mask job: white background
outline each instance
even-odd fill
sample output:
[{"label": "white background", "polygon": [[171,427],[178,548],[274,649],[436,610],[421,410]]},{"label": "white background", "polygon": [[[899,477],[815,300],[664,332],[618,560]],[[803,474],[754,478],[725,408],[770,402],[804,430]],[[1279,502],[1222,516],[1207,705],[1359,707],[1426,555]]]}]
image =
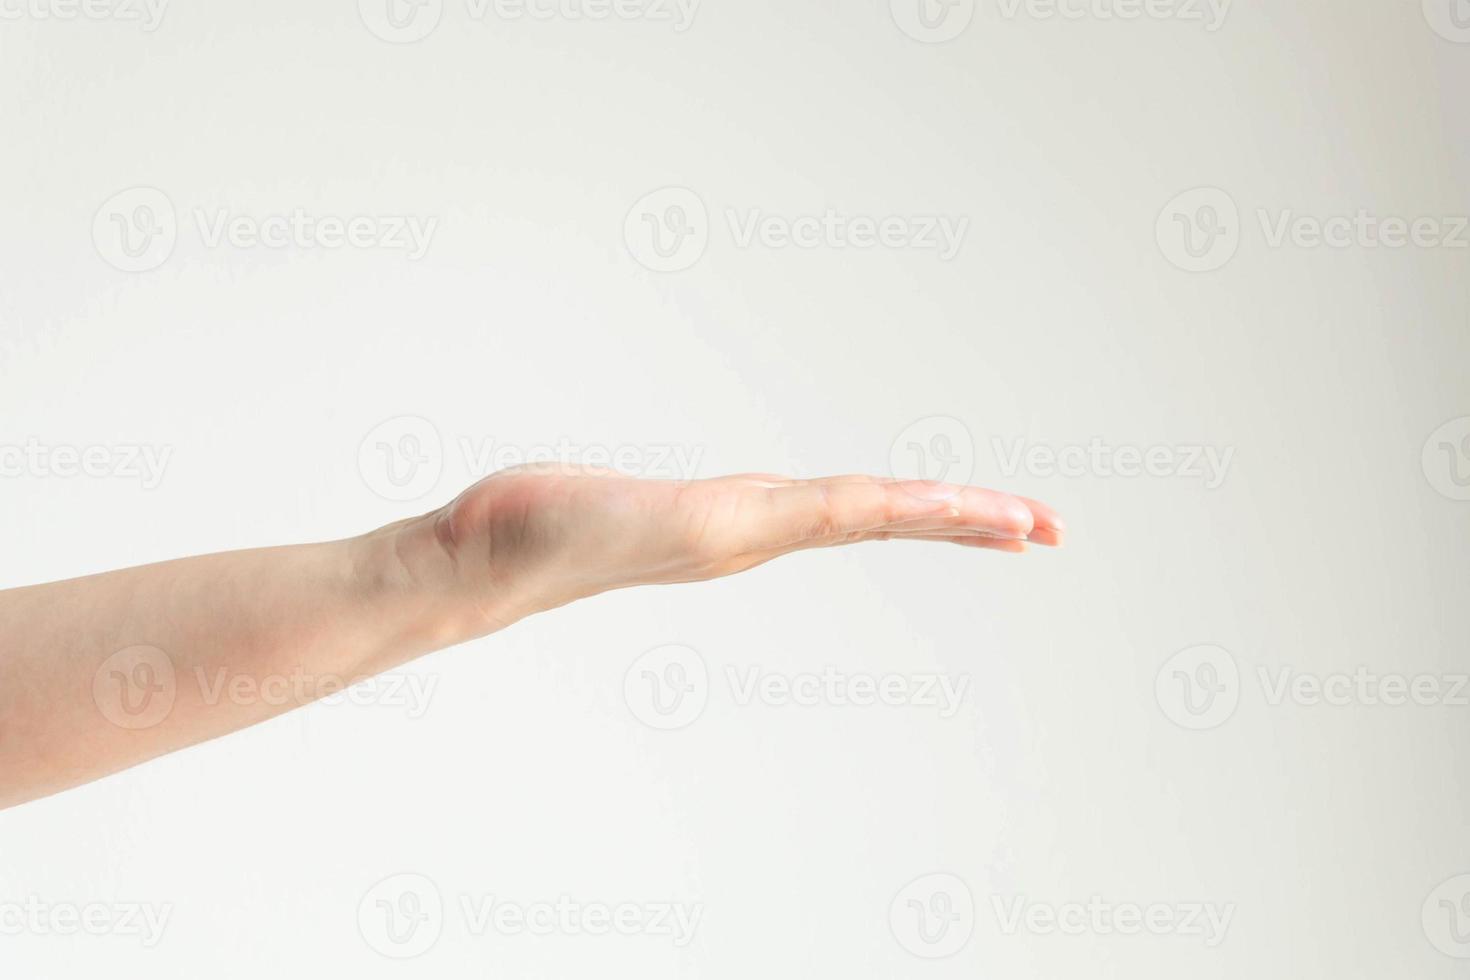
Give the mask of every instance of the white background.
[{"label": "white background", "polygon": [[[1273,245],[1258,215],[1448,217],[1470,213],[1470,31],[1455,30],[1450,2],[1239,2],[1216,29],[1179,17],[1104,18],[1108,4],[1074,4],[1077,20],[990,0],[949,9],[951,40],[928,44],[904,3],[704,0],[685,31],[652,19],[514,18],[445,0],[436,28],[413,44],[381,40],[353,3],[173,1],[153,29],[115,18],[57,19],[65,0],[6,0],[0,36],[0,446],[168,448],[164,478],[63,476],[28,462],[0,478],[0,586],[15,586],[192,553],[349,535],[440,504],[475,476],[462,443],[697,452],[697,471],[888,472],[915,436],[982,482],[1050,500],[1073,528],[1066,550],[1023,558],[907,543],[808,553],[721,583],[606,595],[418,662],[404,672],[437,686],[421,718],[391,703],[320,705],[0,817],[0,905],[168,907],[163,938],[0,932],[0,976],[20,978],[309,976],[334,971],[365,977],[1462,977],[1453,931],[1470,864],[1470,705],[1272,703],[1260,674],[1463,675],[1470,504],[1455,478],[1470,472],[1470,248]],[[473,934],[460,901],[699,904],[698,932],[682,949],[667,936]],[[738,704],[727,670],[968,677],[961,707]],[[405,215],[437,222],[423,258],[390,249],[209,245],[195,212],[261,219],[300,210],[314,217]],[[967,217],[961,250],[741,246],[726,215]],[[1007,929],[996,903],[1060,907],[1096,897],[1107,904],[1232,907],[1225,936]],[[1233,452],[1225,480],[1004,466],[1015,440],[1059,453],[1097,439],[1107,446]],[[688,645],[709,669],[705,711],[673,732],[646,726],[624,697],[624,675],[645,650]],[[359,905],[385,877],[423,874],[444,901],[437,942],[417,959],[388,959],[359,925]],[[707,211],[707,248],[689,269],[654,273],[625,219],[647,193],[688,187]],[[93,220],[115,194],[140,186],[164,193],[177,243],[154,269],[122,272]],[[427,419],[440,439],[422,497],[394,502],[358,450],[378,425],[406,415]],[[1176,724],[1171,656],[1217,644],[1238,668],[1233,715],[1202,731]],[[1165,205],[1198,187],[1218,188],[1238,210],[1206,272],[1189,272]],[[973,900],[943,960],[905,934],[906,884],[930,873]]]}]

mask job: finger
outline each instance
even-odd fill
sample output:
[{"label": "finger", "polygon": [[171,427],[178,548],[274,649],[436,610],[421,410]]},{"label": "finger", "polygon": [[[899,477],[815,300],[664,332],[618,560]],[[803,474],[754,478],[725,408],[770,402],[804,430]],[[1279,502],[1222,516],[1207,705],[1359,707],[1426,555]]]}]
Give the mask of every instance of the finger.
[{"label": "finger", "polygon": [[1066,528],[1065,523],[1057,512],[1047,504],[1031,498],[1019,496],[1015,498],[1021,500],[1031,511],[1035,520],[1035,527],[1039,529],[1048,529],[1060,533],[1065,532]]},{"label": "finger", "polygon": [[1025,538],[1020,535],[1014,535],[984,528],[967,527],[960,523],[961,517],[956,516],[947,518],[931,519],[927,518],[902,522],[876,529],[877,532],[912,533],[932,532],[941,534],[972,535],[982,535],[1020,540]]},{"label": "finger", "polygon": [[927,532],[946,536],[963,537],[984,537],[1003,540],[1024,540],[1030,543],[1051,547],[1058,547],[1063,545],[1064,533],[1046,528],[1037,528],[1024,538],[1015,538],[980,529],[948,527],[941,523],[936,526],[925,527],[925,522],[916,522],[911,526],[900,525],[883,530],[895,532],[895,536],[914,534]]},{"label": "finger", "polygon": [[[1059,514],[1051,507],[1043,502],[1030,498],[979,488],[950,485],[957,496],[963,494],[969,503],[975,504],[977,495],[1018,501],[1031,512],[1031,533],[1022,536],[1035,543],[1055,546],[1061,544],[1066,525]],[[812,480],[788,481],[794,485],[835,485],[851,483],[890,484],[905,482],[893,477],[879,477],[861,474],[848,474]],[[962,511],[961,515],[952,522],[954,526],[963,526],[967,515]],[[991,515],[986,510],[980,510],[980,520],[988,522]],[[1012,509],[1011,516],[1019,516],[1019,512]],[[972,509],[970,516],[976,516]],[[936,487],[945,485],[931,484]],[[985,526],[994,526],[992,522]]]},{"label": "finger", "polygon": [[820,478],[794,481],[803,485],[837,485],[853,483],[874,484],[892,484],[906,481],[896,477],[882,477],[869,474],[842,474]]},{"label": "finger", "polygon": [[796,479],[783,474],[749,472],[716,478],[716,480],[768,487],[787,486],[826,486],[853,483],[875,484],[899,482],[896,478],[884,478],[861,474],[854,474],[825,477],[817,479]]},{"label": "finger", "polygon": [[877,541],[882,540],[901,541],[908,540],[959,544],[963,546],[1015,554],[1025,553],[1028,549],[1026,541],[1000,538],[978,532],[963,534],[909,534],[875,531],[864,535],[833,540],[807,541],[794,546],[789,545],[747,553],[732,560],[720,570],[720,574],[731,574],[753,568],[798,550],[838,547],[863,541]]},{"label": "finger", "polygon": [[906,540],[931,541],[957,544],[962,546],[1015,554],[1027,553],[1029,542],[1017,540],[1003,539],[978,534],[969,536],[953,535],[895,535],[890,539],[895,541]]},{"label": "finger", "polygon": [[902,492],[946,499],[957,508],[958,513],[940,522],[948,528],[966,528],[989,532],[1001,537],[1025,539],[1035,527],[1035,518],[1029,506],[1020,499],[1011,495],[983,488],[913,481],[891,485]]},{"label": "finger", "polygon": [[779,474],[751,472],[732,475],[722,479],[747,485],[753,485],[765,487],[788,486],[798,482],[787,476]]},{"label": "finger", "polygon": [[1010,553],[1024,553],[1031,542],[1025,540],[1000,537],[985,532],[969,531],[918,533],[891,532],[886,530],[869,532],[860,536],[852,536],[841,540],[822,542],[813,542],[803,547],[816,548],[835,547],[867,541],[917,541],[962,544],[973,547],[1004,551]]},{"label": "finger", "polygon": [[938,518],[923,518],[911,521],[904,521],[882,527],[876,530],[884,532],[922,532],[926,531],[947,532],[961,529],[956,527],[956,521],[959,519],[958,515]]},{"label": "finger", "polygon": [[909,530],[924,529],[926,522],[935,530],[966,528],[986,532],[1002,538],[1024,539],[1033,531],[1035,518],[1029,507],[1017,497],[988,489],[922,481],[848,483],[830,484],[818,481],[803,486],[819,493],[869,493],[914,497],[926,502],[938,499],[949,502],[954,508],[949,513],[897,520],[868,528],[847,525],[833,536],[854,536],[870,530],[889,530],[905,524]]},{"label": "finger", "polygon": [[897,483],[854,482],[850,483],[811,483],[767,489],[762,506],[752,509],[757,521],[748,532],[755,546],[749,550],[800,546],[804,543],[836,538],[903,522],[957,517],[961,511],[948,495],[922,485]]},{"label": "finger", "polygon": [[1035,521],[1033,513],[1023,501],[1009,494],[977,487],[961,487],[951,500],[961,508],[961,516],[954,522],[958,526],[990,531],[1006,537],[1024,538],[1034,529]]},{"label": "finger", "polygon": [[927,529],[885,529],[871,534],[894,538],[907,537],[982,537],[997,540],[1030,540],[978,529],[939,527]]},{"label": "finger", "polygon": [[1056,529],[1041,527],[1033,529],[1027,540],[1030,542],[1051,547],[1060,547],[1064,540],[1064,532]]}]

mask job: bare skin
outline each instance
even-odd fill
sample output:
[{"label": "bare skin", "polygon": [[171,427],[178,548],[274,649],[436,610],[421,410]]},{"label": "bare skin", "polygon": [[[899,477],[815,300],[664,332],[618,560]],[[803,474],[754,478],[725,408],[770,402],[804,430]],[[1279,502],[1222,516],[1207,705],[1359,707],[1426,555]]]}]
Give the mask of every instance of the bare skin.
[{"label": "bare skin", "polygon": [[1012,553],[1023,553],[1029,544],[1060,545],[1064,527],[1054,511],[1039,502],[984,489],[853,476],[804,481],[761,473],[685,483],[640,480],[588,469],[530,466],[501,471],[436,511],[347,540],[201,556],[0,593],[0,808],[36,799],[254,724],[437,649],[493,633],[525,617],[612,589],[711,579],[743,571],[795,550],[891,539],[932,541]]}]

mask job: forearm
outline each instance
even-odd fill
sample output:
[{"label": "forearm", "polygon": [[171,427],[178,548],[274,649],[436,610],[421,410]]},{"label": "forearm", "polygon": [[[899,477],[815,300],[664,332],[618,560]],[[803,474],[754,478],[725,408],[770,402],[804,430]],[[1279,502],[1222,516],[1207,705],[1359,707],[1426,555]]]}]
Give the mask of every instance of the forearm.
[{"label": "forearm", "polygon": [[432,517],[404,522],[361,537],[334,542],[207,555],[0,593],[0,808],[48,794],[264,720],[428,652],[486,631],[483,622],[456,589],[450,556],[437,544]]}]

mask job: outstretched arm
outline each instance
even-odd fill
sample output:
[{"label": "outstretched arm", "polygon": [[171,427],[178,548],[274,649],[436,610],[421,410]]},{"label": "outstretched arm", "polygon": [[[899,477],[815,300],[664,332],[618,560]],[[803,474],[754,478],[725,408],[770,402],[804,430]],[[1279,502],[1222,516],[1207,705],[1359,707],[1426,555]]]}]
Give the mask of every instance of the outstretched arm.
[{"label": "outstretched arm", "polygon": [[41,797],[267,719],[436,649],[486,635],[526,616],[608,590],[637,585],[697,581],[739,572],[795,550],[883,539],[930,540],[1010,552],[1061,542],[1062,525],[1052,510],[1037,502],[982,489],[854,476],[807,481],[757,474],[686,483],[638,480],[594,470],[531,466],[507,470],[480,482],[440,510],[344,541],[201,556],[0,593],[0,808]]}]

